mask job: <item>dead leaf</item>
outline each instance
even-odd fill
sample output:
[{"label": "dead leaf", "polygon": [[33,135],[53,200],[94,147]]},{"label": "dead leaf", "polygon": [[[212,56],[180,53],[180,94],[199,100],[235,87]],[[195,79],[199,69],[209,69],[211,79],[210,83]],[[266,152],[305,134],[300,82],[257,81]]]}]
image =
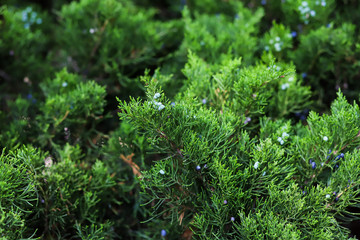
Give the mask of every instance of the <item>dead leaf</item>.
[{"label": "dead leaf", "polygon": [[185,231],[182,235],[182,238],[186,240],[188,240],[192,239],[193,233],[189,228],[186,230]]},{"label": "dead leaf", "polygon": [[122,154],[120,155],[121,159],[129,165],[132,169],[134,175],[140,178],[142,177],[142,174],[141,174],[139,166],[135,163],[133,162],[132,157],[136,154],[132,153],[131,154],[126,156],[126,157]]}]

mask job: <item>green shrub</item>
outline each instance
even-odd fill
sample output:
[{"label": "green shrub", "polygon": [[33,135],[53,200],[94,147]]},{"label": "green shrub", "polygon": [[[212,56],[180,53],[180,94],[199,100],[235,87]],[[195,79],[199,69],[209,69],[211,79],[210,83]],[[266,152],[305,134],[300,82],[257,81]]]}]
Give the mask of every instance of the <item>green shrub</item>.
[{"label": "green shrub", "polygon": [[19,9],[5,5],[0,7],[0,35],[2,36],[0,40],[0,63],[1,95],[24,93],[24,89],[28,89],[32,86],[36,86],[42,78],[47,76],[51,71],[51,66],[46,59],[46,49],[48,48],[50,40],[48,36],[49,30],[49,16],[37,8],[29,6],[25,8]]},{"label": "green shrub", "polygon": [[355,239],[358,235],[360,188],[359,150],[360,142],[359,75],[357,70],[359,63],[359,3],[351,0],[288,0],[204,1],[92,0],[30,1],[8,0],[0,8],[0,172],[0,239],[301,239]]},{"label": "green shrub", "polygon": [[[357,129],[360,111],[357,104],[349,105],[342,94],[338,92],[338,99],[332,104],[331,115],[318,116],[315,112],[311,112],[308,121],[309,127],[269,119],[267,123],[262,122],[260,132],[269,132],[269,127],[276,130],[269,135],[250,137],[240,117],[247,113],[224,107],[217,110],[207,104],[199,103],[193,96],[185,95],[173,105],[159,90],[155,81],[149,79],[147,95],[148,99],[144,102],[133,99],[128,103],[120,101],[121,118],[129,120],[142,131],[161,157],[153,160],[153,165],[143,175],[140,182],[147,204],[151,204],[153,209],[152,218],[160,218],[169,224],[167,227],[174,237],[190,228],[199,239],[245,239],[262,238],[267,235],[276,240],[280,235],[286,239],[311,238],[322,239],[337,238],[346,239],[349,232],[336,221],[338,217],[342,222],[351,221],[349,206],[357,206],[359,199],[359,189],[357,181],[360,171],[354,164],[358,164],[359,129]],[[282,73],[266,69],[254,71],[260,75],[265,73],[279,77]],[[261,106],[267,98],[255,98],[250,106]],[[248,111],[252,122],[260,111]],[[225,102],[231,102],[239,97],[230,94]],[[251,70],[243,69],[244,75],[253,76]],[[295,129],[302,134],[295,135]]]},{"label": "green shrub", "polygon": [[[164,23],[154,20],[155,9],[142,9],[135,6],[129,1],[124,1],[108,0],[104,1],[86,0],[82,0],[78,2],[73,1],[68,5],[63,6],[59,15],[60,23],[62,27],[59,33],[59,43],[62,50],[66,48],[66,52],[62,54],[69,59],[66,66],[74,71],[102,81],[110,85],[118,86],[121,92],[123,87],[134,92],[135,87],[138,83],[133,77],[146,68],[160,63],[161,52],[165,45],[172,45],[167,43],[168,38],[172,39],[170,29],[176,27],[175,22],[168,22]],[[119,94],[119,90],[114,92]]]}]

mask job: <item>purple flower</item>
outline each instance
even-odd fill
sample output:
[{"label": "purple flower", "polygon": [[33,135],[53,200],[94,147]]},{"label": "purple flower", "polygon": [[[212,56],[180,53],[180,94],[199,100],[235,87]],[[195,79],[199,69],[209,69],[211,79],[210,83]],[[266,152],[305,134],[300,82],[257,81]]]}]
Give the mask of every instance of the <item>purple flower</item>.
[{"label": "purple flower", "polygon": [[223,204],[224,203],[226,205],[228,203],[227,200],[224,200]]},{"label": "purple flower", "polygon": [[196,170],[200,171],[199,170],[201,169],[200,165],[197,165]]},{"label": "purple flower", "polygon": [[206,163],[203,167],[203,168],[207,169],[207,165]]},{"label": "purple flower", "polygon": [[204,99],[202,99],[202,103],[205,104],[207,103],[207,101],[204,97]]},{"label": "purple flower", "polygon": [[231,221],[235,221],[235,218],[233,217],[230,218]]},{"label": "purple flower", "polygon": [[162,229],[161,232],[161,236],[164,237],[165,237],[167,233],[166,230]]},{"label": "purple flower", "polygon": [[312,164],[313,162],[312,158],[311,160],[310,158],[309,163]]}]

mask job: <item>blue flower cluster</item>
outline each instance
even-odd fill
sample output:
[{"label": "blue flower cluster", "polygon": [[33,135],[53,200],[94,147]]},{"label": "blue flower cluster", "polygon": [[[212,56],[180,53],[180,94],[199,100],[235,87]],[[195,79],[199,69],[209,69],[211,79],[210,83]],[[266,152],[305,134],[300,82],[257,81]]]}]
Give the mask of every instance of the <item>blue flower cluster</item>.
[{"label": "blue flower cluster", "polygon": [[315,169],[317,165],[316,165],[315,161],[314,161],[311,159],[310,158],[309,162],[313,170],[314,169]]},{"label": "blue flower cluster", "polygon": [[295,115],[297,117],[301,120],[306,120],[307,117],[309,113],[309,109],[306,109],[300,112],[296,112]]},{"label": "blue flower cluster", "polygon": [[42,23],[42,19],[39,17],[37,17],[37,13],[34,11],[33,11],[31,7],[26,7],[22,12],[22,20],[24,23],[24,27],[25,29],[29,29],[31,26],[32,25],[36,23],[38,25]]}]

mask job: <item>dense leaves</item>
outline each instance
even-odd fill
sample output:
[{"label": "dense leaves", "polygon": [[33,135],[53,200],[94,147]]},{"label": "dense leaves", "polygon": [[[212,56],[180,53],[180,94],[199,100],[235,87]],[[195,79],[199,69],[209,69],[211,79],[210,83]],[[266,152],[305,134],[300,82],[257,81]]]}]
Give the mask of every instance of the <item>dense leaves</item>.
[{"label": "dense leaves", "polygon": [[346,239],[360,236],[354,226],[359,218],[360,185],[359,72],[359,33],[356,28],[360,6],[356,1],[326,0],[276,0],[214,1],[84,0],[38,1],[0,0],[0,148],[0,239],[309,239]]}]

